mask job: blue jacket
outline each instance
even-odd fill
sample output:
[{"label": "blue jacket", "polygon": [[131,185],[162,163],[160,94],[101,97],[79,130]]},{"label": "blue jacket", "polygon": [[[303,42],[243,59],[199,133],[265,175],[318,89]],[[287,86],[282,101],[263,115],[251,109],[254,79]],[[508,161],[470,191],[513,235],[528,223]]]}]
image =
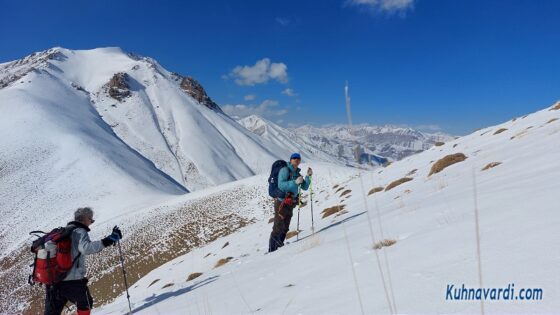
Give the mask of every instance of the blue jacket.
[{"label": "blue jacket", "polygon": [[[298,185],[294,182],[300,175],[300,169],[295,170],[290,162],[286,167],[284,167],[279,171],[278,180],[278,187],[281,191],[286,192],[291,192],[294,196],[298,196]],[[309,176],[306,176],[304,182],[300,185],[302,190],[308,190],[310,184],[310,180]],[[278,199],[282,201],[284,199],[280,198]]]}]

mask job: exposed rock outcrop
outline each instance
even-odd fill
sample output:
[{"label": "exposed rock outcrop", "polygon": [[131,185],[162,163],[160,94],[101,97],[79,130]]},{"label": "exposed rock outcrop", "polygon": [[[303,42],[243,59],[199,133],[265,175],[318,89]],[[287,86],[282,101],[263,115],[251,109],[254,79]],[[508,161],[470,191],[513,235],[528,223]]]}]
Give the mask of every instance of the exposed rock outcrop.
[{"label": "exposed rock outcrop", "polygon": [[131,95],[130,88],[128,82],[128,74],[121,72],[115,74],[105,86],[110,97],[114,98],[120,102]]}]

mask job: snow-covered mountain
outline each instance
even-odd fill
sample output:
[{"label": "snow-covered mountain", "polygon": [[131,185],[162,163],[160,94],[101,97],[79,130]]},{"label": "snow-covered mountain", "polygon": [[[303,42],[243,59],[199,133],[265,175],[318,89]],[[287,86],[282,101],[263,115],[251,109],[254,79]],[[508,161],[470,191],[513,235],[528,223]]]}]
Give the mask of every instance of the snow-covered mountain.
[{"label": "snow-covered mountain", "polygon": [[342,125],[337,125],[321,127],[317,127],[309,125],[291,129],[294,132],[307,139],[317,147],[334,156],[341,156],[347,159],[351,159],[356,160],[356,143],[361,147],[359,149],[361,160],[367,160],[367,153],[385,157],[391,160],[399,160],[411,155],[424,151],[432,147],[454,139],[452,136],[442,133],[426,133],[411,128],[394,126],[388,125],[384,126],[354,125],[351,130],[348,126]]},{"label": "snow-covered mountain", "polygon": [[[70,50],[62,48],[54,48],[43,52],[36,53],[20,60],[0,65],[0,85],[5,94],[28,95],[30,90],[42,89],[40,97],[47,98],[61,106],[70,106],[90,111],[97,119],[102,118],[101,124],[134,150],[153,162],[156,167],[170,176],[190,191],[247,177],[264,170],[277,157],[289,154],[286,149],[265,143],[243,128],[222,112],[219,106],[215,104],[196,80],[167,71],[153,59],[126,53],[118,48],[106,48],[87,50]],[[30,99],[37,111],[48,108],[41,98]],[[4,111],[10,111],[20,106],[15,102],[8,102],[3,98]],[[49,86],[38,87],[41,83]],[[83,119],[75,115],[76,120]]]},{"label": "snow-covered mountain", "polygon": [[261,137],[279,145],[292,142],[294,146],[307,152],[320,153],[322,157],[329,157],[349,166],[363,166],[367,164],[382,165],[387,162],[401,159],[428,149],[435,145],[440,145],[455,138],[443,133],[425,133],[414,129],[392,126],[382,126],[356,125],[351,129],[347,126],[337,125],[322,127],[316,127],[308,125],[296,128],[285,128],[258,116],[252,115],[238,120],[240,124]]},{"label": "snow-covered mountain", "polygon": [[[560,189],[558,161],[560,157],[560,102],[552,107],[481,130],[393,163],[386,168],[370,171],[319,164],[314,166],[314,199],[301,209],[299,241],[293,236],[285,247],[266,255],[272,210],[261,205],[267,204],[264,174],[239,182],[240,187],[254,187],[255,195],[240,211],[254,223],[172,260],[149,273],[133,285],[130,293],[134,314],[174,314],[197,313],[230,314],[254,313],[259,314],[462,314],[481,313],[481,300],[461,301],[455,299],[462,287],[490,290],[488,300],[483,301],[484,313],[497,314],[556,313],[560,308],[558,262],[560,258],[560,220],[555,193]],[[123,314],[129,310],[123,294],[112,303],[97,310],[97,314]],[[520,300],[527,297],[527,288],[536,300]],[[504,293],[508,286],[511,293],[506,301]],[[296,233],[295,215],[290,229]],[[315,234],[310,227],[314,214]]]}]

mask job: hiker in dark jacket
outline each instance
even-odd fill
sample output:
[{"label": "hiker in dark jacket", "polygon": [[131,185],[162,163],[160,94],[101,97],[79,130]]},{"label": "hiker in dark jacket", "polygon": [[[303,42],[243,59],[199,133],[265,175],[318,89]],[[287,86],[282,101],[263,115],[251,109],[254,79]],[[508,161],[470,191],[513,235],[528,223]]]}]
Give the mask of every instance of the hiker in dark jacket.
[{"label": "hiker in dark jacket", "polygon": [[74,228],[71,237],[71,252],[73,259],[73,265],[62,281],[47,287],[46,291],[45,308],[45,315],[59,315],[68,301],[76,305],[78,315],[89,315],[93,304],[93,300],[87,286],[88,279],[85,277],[86,273],[86,260],[84,256],[97,253],[101,251],[106,247],[113,245],[122,238],[122,234],[119,228],[115,226],[111,235],[101,240],[91,241],[88,234],[90,225],[94,223],[92,208],[86,207],[77,209],[74,214],[74,221],[68,223],[67,228]]},{"label": "hiker in dark jacket", "polygon": [[300,175],[300,170],[298,167],[301,161],[301,157],[299,153],[295,153],[291,155],[289,163],[278,172],[278,188],[287,194],[285,198],[276,198],[274,201],[274,212],[275,212],[273,228],[269,242],[269,252],[272,252],[283,246],[288,231],[294,208],[297,204],[299,199],[299,189],[306,190],[309,188],[310,182],[309,176],[312,176],[312,169],[308,168],[306,178]]}]

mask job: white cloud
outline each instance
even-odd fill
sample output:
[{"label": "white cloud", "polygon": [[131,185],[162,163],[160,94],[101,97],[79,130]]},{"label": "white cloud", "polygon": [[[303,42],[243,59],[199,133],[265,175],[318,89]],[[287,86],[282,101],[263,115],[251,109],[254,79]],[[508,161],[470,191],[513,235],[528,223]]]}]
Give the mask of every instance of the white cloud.
[{"label": "white cloud", "polygon": [[252,101],[256,99],[256,95],[252,94],[248,94],[250,95],[245,95],[244,98],[245,101]]},{"label": "white cloud", "polygon": [[234,118],[243,118],[254,114],[268,119],[277,119],[282,116],[288,113],[288,110],[285,108],[280,108],[277,100],[267,99],[257,105],[235,104],[229,104],[222,106],[223,111],[230,116]]},{"label": "white cloud", "polygon": [[281,93],[288,96],[293,97],[297,96],[298,95],[294,90],[290,88],[285,88],[287,89],[284,89]]},{"label": "white cloud", "polygon": [[347,0],[345,4],[367,7],[371,9],[375,12],[396,13],[404,13],[414,7],[414,0]]},{"label": "white cloud", "polygon": [[291,22],[291,20],[287,18],[277,17],[276,17],[275,21],[282,26],[286,26],[290,24]]},{"label": "white cloud", "polygon": [[272,63],[269,58],[264,58],[259,60],[252,66],[236,66],[230,73],[228,77],[234,78],[236,85],[254,86],[256,84],[261,84],[266,83],[271,80],[275,80],[281,83],[288,83],[287,65],[283,63]]}]

